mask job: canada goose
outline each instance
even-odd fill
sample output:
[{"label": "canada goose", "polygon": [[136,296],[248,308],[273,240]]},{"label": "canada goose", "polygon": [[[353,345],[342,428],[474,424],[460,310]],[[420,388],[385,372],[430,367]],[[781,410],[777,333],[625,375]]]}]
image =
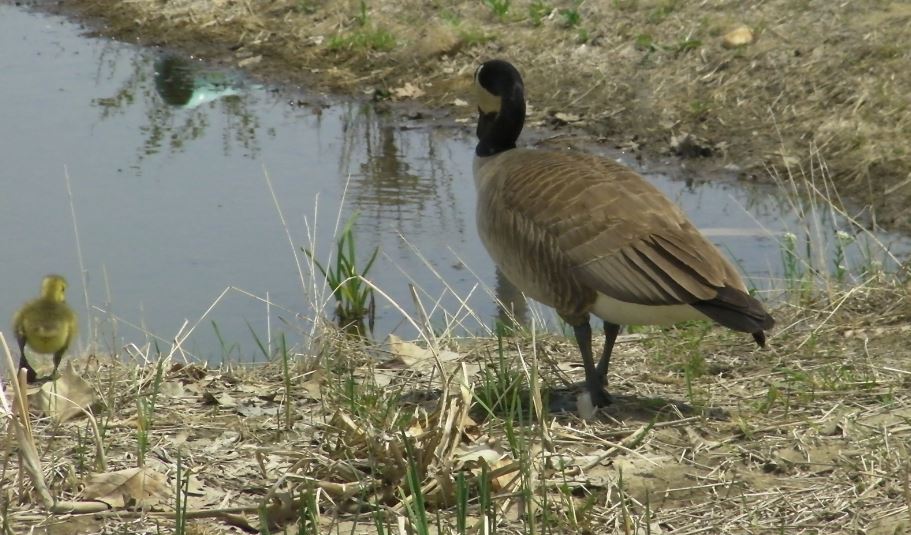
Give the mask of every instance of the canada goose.
[{"label": "canada goose", "polygon": [[61,275],[48,275],[43,278],[40,297],[25,304],[15,314],[13,320],[13,328],[20,350],[20,368],[26,368],[28,382],[34,382],[37,378],[37,374],[25,357],[25,346],[28,345],[36,353],[54,353],[54,370],[52,376],[56,375],[62,356],[69,346],[77,331],[77,322],[75,314],[65,301],[67,282]]},{"label": "canada goose", "polygon": [[[474,176],[477,192],[477,226],[482,242],[498,267],[526,295],[554,308],[573,329],[584,363],[586,387],[596,407],[611,403],[604,386],[612,349],[621,325],[634,324],[666,325],[693,319],[710,319],[733,330],[751,333],[759,346],[765,347],[765,333],[775,322],[760,302],[750,296],[740,275],[730,262],[702,235],[674,203],[634,171],[612,160],[589,154],[515,148],[525,117],[524,85],[518,70],[506,61],[494,60],[483,63],[474,74],[479,110]],[[604,321],[605,344],[600,363],[594,365],[589,316],[593,313]]]}]

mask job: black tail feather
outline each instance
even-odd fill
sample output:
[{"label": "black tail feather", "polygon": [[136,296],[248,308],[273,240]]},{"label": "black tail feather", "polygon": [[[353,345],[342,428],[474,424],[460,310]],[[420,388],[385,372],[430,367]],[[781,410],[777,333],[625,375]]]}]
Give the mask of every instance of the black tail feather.
[{"label": "black tail feather", "polygon": [[767,313],[760,302],[746,293],[737,289],[729,287],[720,288],[717,295],[714,299],[696,302],[692,306],[713,320],[721,325],[737,331],[751,333],[757,344],[761,347],[765,347],[765,336],[764,331],[773,327],[775,322],[773,317]]}]

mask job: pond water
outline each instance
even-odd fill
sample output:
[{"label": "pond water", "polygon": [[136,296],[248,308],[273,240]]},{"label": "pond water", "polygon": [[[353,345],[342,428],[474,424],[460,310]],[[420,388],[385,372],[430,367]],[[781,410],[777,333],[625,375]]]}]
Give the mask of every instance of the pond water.
[{"label": "pond water", "polygon": [[[362,259],[378,246],[381,253],[368,277],[396,303],[378,296],[375,332],[414,336],[415,330],[399,310],[420,318],[409,285],[413,285],[432,326],[478,333],[491,326],[498,313],[493,294],[507,298],[515,292],[498,275],[475,234],[471,125],[430,118],[406,118],[366,103],[259,86],[234,73],[217,72],[200,63],[103,39],[85,37],[83,28],[62,19],[0,4],[0,151],[2,191],[0,214],[4,255],[0,255],[0,317],[8,319],[19,304],[36,294],[43,273],[62,273],[70,279],[70,300],[80,314],[81,334],[77,350],[119,350],[127,344],[157,343],[165,351],[178,334],[188,356],[214,361],[256,359],[259,352],[254,334],[265,342],[284,332],[291,344],[307,339],[316,307],[331,315],[330,296],[300,249],[315,247],[317,258],[327,261],[338,229],[356,212],[355,234]],[[737,260],[754,285],[761,289],[782,286],[781,233],[805,228],[790,202],[774,186],[721,180],[697,184],[645,168],[641,172],[681,204],[698,225]],[[908,239],[881,233],[878,238],[899,253],[910,250]],[[831,235],[838,224],[826,213],[820,215],[819,234]],[[849,258],[870,244],[849,247]]]}]

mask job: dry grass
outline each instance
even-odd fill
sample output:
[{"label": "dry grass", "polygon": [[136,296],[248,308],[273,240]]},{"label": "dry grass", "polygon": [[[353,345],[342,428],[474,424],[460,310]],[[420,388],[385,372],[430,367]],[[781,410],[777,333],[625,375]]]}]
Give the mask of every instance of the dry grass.
[{"label": "dry grass", "polygon": [[[408,483],[409,469],[420,475],[422,508],[441,533],[456,533],[458,473],[466,475],[471,499],[464,517],[472,533],[485,518],[478,502],[479,480],[491,489],[496,532],[731,533],[778,531],[801,533],[892,533],[910,519],[906,444],[911,438],[907,337],[911,331],[911,297],[903,287],[873,282],[824,302],[787,305],[777,312],[780,326],[768,351],[754,350],[742,335],[698,326],[624,336],[618,347],[611,380],[617,403],[588,421],[567,412],[542,417],[508,411],[491,415],[478,408],[467,385],[480,397],[484,378],[500,361],[496,339],[450,340],[450,351],[431,352],[409,345],[371,347],[325,330],[316,355],[290,355],[290,397],[286,397],[281,363],[213,369],[167,363],[159,383],[155,363],[145,367],[91,358],[79,359],[78,368],[98,397],[91,409],[100,425],[108,473],[137,466],[137,430],[145,428],[149,438],[144,467],[167,478],[166,489],[140,509],[126,504],[101,513],[49,514],[22,463],[22,442],[6,434],[0,510],[7,533],[20,533],[27,526],[63,533],[151,533],[174,526],[177,464],[186,477],[187,533],[264,532],[312,533],[333,531],[375,533],[374,512],[396,533],[400,522],[416,529],[415,493]],[[57,424],[47,417],[30,420],[46,484],[56,500],[84,501],[86,482],[96,469],[92,430],[82,418]],[[574,345],[561,337],[507,338],[502,356],[511,370],[526,370],[554,395],[582,376]],[[158,398],[146,427],[137,399]],[[518,371],[526,407],[529,376]],[[308,513],[315,531],[294,522]],[[488,459],[484,473],[477,457]],[[452,379],[441,382],[440,368]],[[541,392],[533,385],[530,400]]]},{"label": "dry grass", "polygon": [[[860,205],[872,207],[881,223],[906,230],[911,226],[906,206],[911,198],[911,160],[906,141],[911,133],[911,107],[908,102],[911,10],[905,2],[878,0],[846,3],[776,0],[745,5],[731,1],[684,2],[675,0],[513,1],[502,18],[480,2],[468,0],[438,4],[408,0],[327,2],[320,0],[169,1],[135,0],[115,4],[105,1],[63,3],[62,9],[103,18],[106,34],[179,48],[228,64],[239,65],[271,80],[298,82],[312,88],[421,101],[464,118],[471,114],[472,106],[452,106],[457,99],[468,100],[469,77],[480,60],[499,55],[513,60],[526,75],[534,124],[579,126],[619,146],[653,155],[667,153],[672,136],[690,132],[716,157],[711,165],[736,164],[747,176],[760,176],[763,163],[785,157],[800,162],[815,145],[828,162],[839,190]],[[731,49],[721,47],[722,35],[741,22],[752,27],[757,38],[752,45]]]}]

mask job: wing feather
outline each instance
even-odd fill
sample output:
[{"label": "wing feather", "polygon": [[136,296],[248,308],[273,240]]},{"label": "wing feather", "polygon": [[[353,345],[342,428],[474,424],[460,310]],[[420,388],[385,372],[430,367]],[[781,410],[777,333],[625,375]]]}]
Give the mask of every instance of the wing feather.
[{"label": "wing feather", "polygon": [[720,287],[743,289],[745,285],[734,267],[689,221],[680,209],[655,187],[631,170],[610,160],[585,153],[516,149],[498,156],[492,167],[483,172],[497,177],[496,183],[486,185],[497,190],[484,193],[500,200],[501,208],[518,211],[540,231],[549,235],[557,242],[575,277],[592,288],[620,301],[648,305],[690,304],[717,298]]}]

